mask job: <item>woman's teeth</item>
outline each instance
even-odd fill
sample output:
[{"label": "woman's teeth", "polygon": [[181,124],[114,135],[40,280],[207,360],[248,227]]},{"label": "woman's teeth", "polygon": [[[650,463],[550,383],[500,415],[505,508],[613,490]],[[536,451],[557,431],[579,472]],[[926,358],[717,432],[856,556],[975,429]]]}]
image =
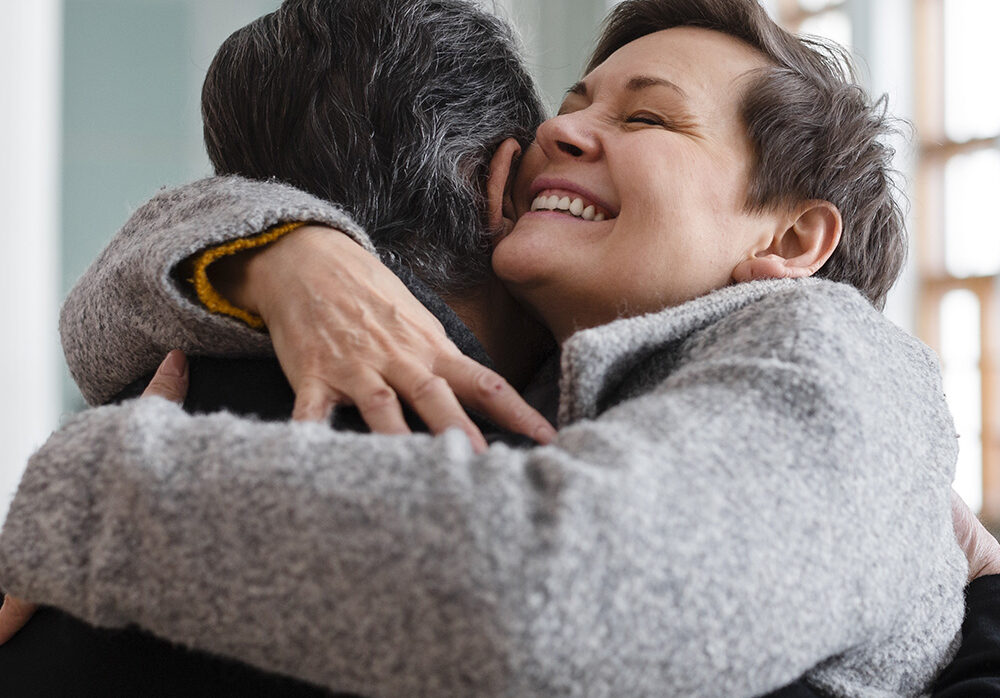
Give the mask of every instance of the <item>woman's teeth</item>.
[{"label": "woman's teeth", "polygon": [[605,213],[597,211],[596,206],[587,204],[580,198],[571,199],[567,196],[550,195],[550,196],[540,195],[532,202],[531,211],[544,210],[561,211],[583,220],[598,222],[603,221],[606,217]]}]

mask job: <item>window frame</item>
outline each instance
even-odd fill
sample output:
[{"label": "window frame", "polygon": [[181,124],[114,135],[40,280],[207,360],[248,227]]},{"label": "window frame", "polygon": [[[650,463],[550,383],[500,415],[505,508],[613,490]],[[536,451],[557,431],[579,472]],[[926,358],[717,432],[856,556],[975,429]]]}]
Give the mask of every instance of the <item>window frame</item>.
[{"label": "window frame", "polygon": [[1000,340],[998,324],[1000,313],[1000,275],[961,277],[950,274],[945,265],[945,169],[953,157],[1000,147],[1000,132],[988,137],[957,141],[948,138],[945,128],[945,77],[944,0],[915,0],[914,5],[914,55],[916,104],[915,124],[918,140],[913,206],[918,279],[917,326],[918,336],[936,351],[940,351],[941,302],[945,294],[954,290],[967,290],[978,298],[980,309],[980,371],[982,410],[981,436],[983,501],[980,517],[992,527],[1000,526],[1000,394],[997,369]]}]

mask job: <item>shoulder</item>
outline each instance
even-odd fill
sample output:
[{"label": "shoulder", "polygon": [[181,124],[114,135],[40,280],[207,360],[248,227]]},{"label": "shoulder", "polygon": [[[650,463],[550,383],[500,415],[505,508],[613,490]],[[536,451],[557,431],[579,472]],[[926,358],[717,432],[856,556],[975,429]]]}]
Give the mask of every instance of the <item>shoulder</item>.
[{"label": "shoulder", "polygon": [[891,322],[856,289],[848,285],[823,279],[804,279],[783,283],[765,282],[761,290],[746,289],[753,299],[709,325],[690,339],[701,350],[710,350],[714,345],[731,352],[735,344],[749,354],[772,356],[806,366],[819,366],[828,371],[838,366],[850,367],[854,372],[869,373],[887,369],[937,376],[940,368],[936,356],[926,345]]}]

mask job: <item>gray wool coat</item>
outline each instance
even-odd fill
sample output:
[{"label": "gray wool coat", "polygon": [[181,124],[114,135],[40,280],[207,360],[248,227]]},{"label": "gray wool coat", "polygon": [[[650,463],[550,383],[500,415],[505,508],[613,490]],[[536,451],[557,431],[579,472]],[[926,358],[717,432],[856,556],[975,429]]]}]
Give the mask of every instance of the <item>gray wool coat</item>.
[{"label": "gray wool coat", "polygon": [[[818,687],[841,696],[920,695],[957,646],[967,565],[952,532],[948,493],[958,446],[933,353],[880,316],[852,287],[812,279],[736,284],[674,308],[580,332],[562,348],[560,434],[553,445],[518,450],[499,443],[477,456],[462,434],[386,436],[340,433],[320,424],[261,423],[224,413],[194,417],[158,397],[89,410],[70,419],[31,460],[0,537],[0,583],[15,595],[54,605],[100,626],[139,625],[162,637],[334,688],[370,696],[751,696],[784,686],[804,674]],[[121,311],[97,310],[76,291],[63,314],[63,331],[75,376],[88,361],[107,373],[81,382],[89,399],[101,400],[154,364],[173,345],[192,350],[212,341],[226,351],[267,351],[262,335],[199,310],[165,271],[198,248],[295,218],[348,226],[339,210],[288,189],[234,180],[213,180],[159,196],[126,226],[81,284],[86,294],[111,281],[121,285]],[[115,350],[84,348],[95,322],[129,346],[123,370],[105,363]],[[155,349],[147,363],[137,358],[142,344]]]}]

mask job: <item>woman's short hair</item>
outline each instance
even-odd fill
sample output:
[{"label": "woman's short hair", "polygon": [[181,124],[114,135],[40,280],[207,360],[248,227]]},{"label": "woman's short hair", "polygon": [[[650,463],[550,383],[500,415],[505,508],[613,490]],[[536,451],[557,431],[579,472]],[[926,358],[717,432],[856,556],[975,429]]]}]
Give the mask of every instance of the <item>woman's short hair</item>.
[{"label": "woman's short hair", "polygon": [[483,215],[486,177],[491,154],[503,139],[515,136],[526,148],[544,114],[534,85],[521,60],[518,42],[508,24],[465,0],[286,0],[279,9],[238,30],[223,43],[208,71],[201,96],[206,148],[217,173],[283,181],[345,207],[370,234],[380,251],[407,266],[436,290],[453,292],[481,282],[489,269],[491,235]]},{"label": "woman's short hair", "polygon": [[611,12],[587,68],[588,73],[621,47],[645,35],[679,26],[695,26],[728,34],[758,49],[773,64],[747,83],[742,99],[741,112],[754,153],[746,204],[749,211],[783,207],[808,199],[823,199],[837,206],[843,219],[843,233],[837,249],[816,275],[856,286],[877,308],[883,308],[886,295],[902,269],[907,247],[904,215],[897,197],[903,197],[893,180],[892,159],[895,152],[884,140],[895,131],[886,110],[886,97],[873,101],[857,82],[849,56],[839,47],[817,39],[794,36],[777,25],[756,0],[625,0]]}]

